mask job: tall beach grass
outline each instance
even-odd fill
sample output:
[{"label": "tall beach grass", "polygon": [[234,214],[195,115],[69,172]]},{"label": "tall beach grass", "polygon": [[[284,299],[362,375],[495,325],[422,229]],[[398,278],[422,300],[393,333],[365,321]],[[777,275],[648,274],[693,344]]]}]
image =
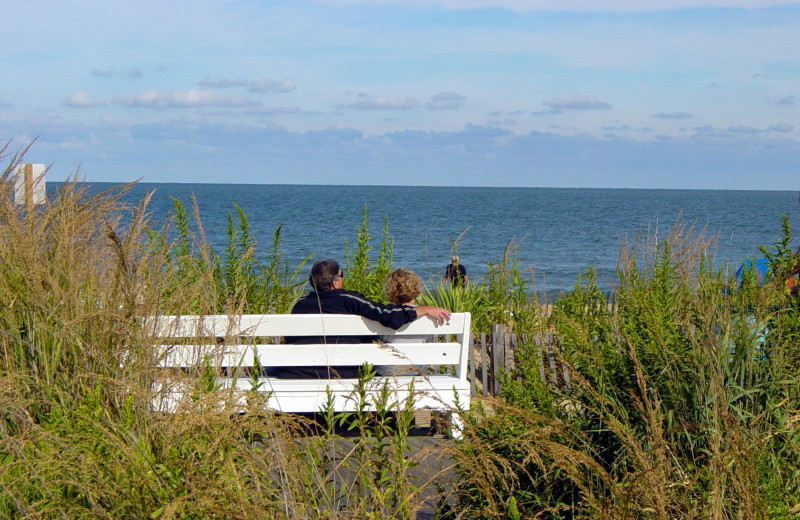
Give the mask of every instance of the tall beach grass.
[{"label": "tall beach grass", "polygon": [[[240,212],[231,220],[229,249],[221,257],[204,243],[200,222],[178,204],[168,226],[151,229],[145,201],[133,208],[120,202],[127,185],[92,196],[81,183],[69,181],[44,207],[29,215],[13,204],[8,181],[0,186],[0,264],[0,518],[410,518],[437,493],[431,477],[414,474],[414,468],[428,453],[411,449],[407,437],[413,402],[394,408],[384,390],[383,416],[363,413],[330,416],[318,435],[309,436],[305,418],[276,414],[265,408],[261,394],[232,395],[218,390],[213,373],[200,369],[187,375],[196,390],[178,405],[178,414],[152,413],[150,403],[159,398],[154,349],[140,327],[140,317],[161,313],[287,312],[302,287],[297,278],[302,265],[290,269],[280,254],[280,229],[276,230],[271,250],[261,259]],[[219,413],[222,401],[247,402],[245,413]],[[6,182],[18,158],[12,158],[1,179]],[[361,385],[378,385],[366,374]],[[352,398],[364,398],[362,386]]]},{"label": "tall beach grass", "polygon": [[590,269],[577,283],[575,289],[558,300],[546,325],[559,339],[561,361],[569,369],[569,384],[547,385],[538,376],[538,353],[533,345],[524,346],[516,353],[519,373],[505,378],[503,399],[493,404],[494,415],[476,415],[459,457],[459,505],[452,510],[452,518],[558,518],[659,519],[796,518],[800,512],[800,450],[800,325],[797,299],[786,292],[783,280],[793,262],[788,224],[784,218],[783,235],[766,251],[776,277],[761,285],[747,275],[741,285],[724,278],[722,270],[714,270],[708,257],[714,242],[688,226],[677,224],[669,238],[658,242],[645,236],[637,246],[622,251],[616,312],[610,313]]}]

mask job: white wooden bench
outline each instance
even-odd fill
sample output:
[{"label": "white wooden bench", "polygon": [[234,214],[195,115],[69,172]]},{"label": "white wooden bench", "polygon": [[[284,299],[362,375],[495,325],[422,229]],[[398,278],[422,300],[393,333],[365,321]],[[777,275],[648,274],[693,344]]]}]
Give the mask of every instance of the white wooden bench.
[{"label": "white wooden bench", "polygon": [[[282,379],[268,375],[275,367],[318,366],[337,367],[359,365],[365,362],[375,365],[402,367],[435,367],[417,375],[376,376],[371,383],[369,403],[374,403],[380,387],[388,383],[395,404],[405,402],[413,387],[414,408],[446,411],[451,413],[454,437],[460,435],[457,409],[469,409],[470,387],[467,377],[467,361],[471,342],[469,313],[453,313],[449,321],[441,325],[429,317],[422,317],[396,331],[359,316],[324,314],[211,316],[158,316],[144,319],[145,331],[154,345],[161,376],[157,384],[159,391],[154,406],[159,411],[174,412],[187,392],[187,379],[176,374],[201,373],[204,367],[212,367],[217,378],[216,384],[223,390],[263,392],[268,408],[283,412],[321,412],[331,394],[334,408],[338,412],[354,410],[357,379]],[[279,339],[297,336],[362,336],[366,335],[398,337],[398,342],[357,344],[284,344]]]}]

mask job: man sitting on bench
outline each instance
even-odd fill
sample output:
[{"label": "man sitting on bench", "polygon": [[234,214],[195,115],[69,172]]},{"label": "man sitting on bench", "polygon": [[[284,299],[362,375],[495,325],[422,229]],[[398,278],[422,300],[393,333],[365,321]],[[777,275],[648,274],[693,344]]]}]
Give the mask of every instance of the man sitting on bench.
[{"label": "man sitting on bench", "polygon": [[[430,316],[441,324],[450,318],[450,312],[443,308],[430,306],[384,305],[371,301],[358,292],[343,290],[343,274],[337,261],[329,258],[317,262],[313,265],[309,279],[313,291],[298,300],[292,310],[292,314],[354,314],[376,321],[387,328],[396,329],[423,316]],[[277,377],[281,378],[314,379],[328,379],[333,376],[344,378],[357,378],[359,366],[339,367],[335,370],[329,367],[284,367],[278,370]],[[352,337],[344,336],[298,336],[287,340],[295,344],[368,343],[378,338],[370,336]]]}]

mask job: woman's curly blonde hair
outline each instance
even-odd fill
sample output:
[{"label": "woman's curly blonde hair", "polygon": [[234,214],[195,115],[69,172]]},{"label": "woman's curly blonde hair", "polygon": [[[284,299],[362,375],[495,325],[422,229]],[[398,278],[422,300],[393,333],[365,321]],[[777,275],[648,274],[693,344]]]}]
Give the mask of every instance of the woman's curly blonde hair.
[{"label": "woman's curly blonde hair", "polygon": [[387,276],[384,286],[384,293],[386,297],[391,303],[400,304],[412,303],[419,295],[422,291],[423,285],[422,281],[418,275],[413,271],[405,268],[399,268]]}]

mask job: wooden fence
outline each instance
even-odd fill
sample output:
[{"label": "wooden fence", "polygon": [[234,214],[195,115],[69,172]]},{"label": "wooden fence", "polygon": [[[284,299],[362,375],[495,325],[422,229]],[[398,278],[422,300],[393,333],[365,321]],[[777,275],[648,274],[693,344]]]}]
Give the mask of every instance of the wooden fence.
[{"label": "wooden fence", "polygon": [[[482,333],[474,337],[473,347],[470,351],[469,374],[472,395],[497,396],[500,392],[500,375],[502,371],[516,378],[516,370],[514,353],[520,345],[537,347],[538,352],[539,374],[542,381],[555,386],[569,386],[569,371],[560,360],[558,341],[557,336],[551,333],[518,336],[514,333],[509,332],[506,325],[493,325],[489,334]],[[605,298],[610,313],[616,312],[617,302],[615,293],[605,293]],[[545,316],[549,316],[552,311],[552,305],[546,305],[541,309]]]},{"label": "wooden fence", "polygon": [[505,325],[493,325],[490,335],[483,333],[473,339],[473,347],[470,351],[469,374],[472,395],[497,396],[500,392],[500,374],[504,372],[514,377],[516,373],[514,353],[521,345],[534,345],[538,351],[539,374],[542,380],[549,382],[555,386],[562,385],[569,385],[569,375],[567,370],[559,360],[557,338],[551,334],[524,335],[520,337],[513,333],[509,333]]}]

